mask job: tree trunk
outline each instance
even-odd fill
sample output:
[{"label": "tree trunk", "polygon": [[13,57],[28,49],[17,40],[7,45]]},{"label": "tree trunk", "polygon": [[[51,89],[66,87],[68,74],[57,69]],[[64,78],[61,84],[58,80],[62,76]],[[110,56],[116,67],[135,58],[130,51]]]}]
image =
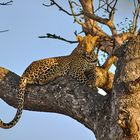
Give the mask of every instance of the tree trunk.
[{"label": "tree trunk", "polygon": [[[140,140],[140,36],[138,36],[133,38],[123,46],[120,52],[116,71],[114,80],[112,97],[111,102],[111,119],[109,127],[110,131],[110,139],[115,140]],[[121,127],[122,129],[119,128]]]},{"label": "tree trunk", "polygon": [[[112,94],[104,96],[98,94],[87,87],[80,84],[75,80],[68,76],[58,78],[52,82],[46,85],[42,86],[32,85],[27,87],[25,99],[24,109],[35,111],[51,112],[55,112],[67,115],[75,119],[84,125],[88,128],[92,130],[98,140],[140,140],[140,77],[140,36],[134,38],[124,45],[121,50],[119,54],[119,58],[115,75]],[[0,68],[0,98],[7,102],[10,105],[16,107],[16,96],[18,92],[18,86],[19,76],[3,68]]]}]

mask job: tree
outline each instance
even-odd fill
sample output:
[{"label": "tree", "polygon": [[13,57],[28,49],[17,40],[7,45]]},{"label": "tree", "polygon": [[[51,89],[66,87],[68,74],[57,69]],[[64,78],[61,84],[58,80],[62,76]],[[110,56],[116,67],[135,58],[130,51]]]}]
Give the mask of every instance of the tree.
[{"label": "tree", "polygon": [[[96,84],[99,87],[103,89],[108,93],[106,96],[102,96],[96,93],[93,94],[92,90],[85,86],[81,85],[76,81],[70,77],[66,76],[64,77],[60,77],[47,85],[39,87],[34,85],[27,87],[27,93],[32,93],[25,96],[25,109],[29,110],[49,112],[56,112],[64,114],[70,116],[83,124],[90,129],[95,133],[97,139],[117,140],[124,139],[131,139],[136,140],[140,139],[140,135],[139,128],[140,127],[139,116],[140,116],[139,109],[140,73],[140,65],[139,61],[140,51],[140,39],[139,34],[137,30],[140,7],[139,1],[134,1],[135,8],[133,20],[128,28],[121,28],[121,32],[118,32],[114,20],[116,5],[118,2],[117,0],[107,1],[99,1],[99,5],[96,10],[92,0],[80,0],[76,3],[72,1],[68,0],[72,14],[66,10],[53,0],[51,0],[50,5],[43,4],[48,7],[55,5],[62,11],[73,17],[75,22],[82,26],[82,32],[86,35],[88,34],[100,36],[100,43],[97,47],[97,55],[99,50],[103,51],[108,54],[108,57],[103,65],[99,65],[96,70],[97,75]],[[10,105],[16,107],[16,100],[15,100],[18,87],[19,76],[15,74],[4,68],[0,68],[0,93],[1,93],[0,97]],[[63,40],[72,43],[76,42],[70,41],[54,34],[49,34],[40,37],[44,37],[58,39]],[[100,24],[103,24],[109,27],[111,31],[111,35],[109,35],[101,28]],[[112,64],[116,64],[116,71],[115,76],[108,71]],[[96,12],[103,9],[107,17],[101,16],[103,17],[97,16]],[[74,6],[80,6],[80,10],[77,15],[74,11]],[[76,36],[78,34],[75,32]]]}]

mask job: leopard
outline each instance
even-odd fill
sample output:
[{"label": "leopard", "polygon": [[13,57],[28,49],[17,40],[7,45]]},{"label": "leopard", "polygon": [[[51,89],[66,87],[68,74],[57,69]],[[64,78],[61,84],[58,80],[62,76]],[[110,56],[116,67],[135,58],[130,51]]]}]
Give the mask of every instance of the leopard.
[{"label": "leopard", "polygon": [[[6,129],[13,128],[11,127],[15,126],[21,117],[23,111],[24,105],[24,97],[26,90],[26,86],[34,84],[39,85],[44,85],[52,81],[58,77],[68,75],[77,80],[79,83],[84,84],[94,89],[96,88],[95,84],[96,78],[96,74],[95,70],[97,62],[97,57],[94,50],[99,38],[99,36],[93,36],[89,34],[83,37],[81,36],[77,36],[78,45],[77,46],[71,53],[70,55],[48,58],[43,59],[32,62],[25,70],[20,78],[19,84],[19,88],[17,96],[17,110],[13,120],[8,123],[3,122],[0,118],[0,127]],[[91,85],[91,81],[92,79],[92,83]]]}]

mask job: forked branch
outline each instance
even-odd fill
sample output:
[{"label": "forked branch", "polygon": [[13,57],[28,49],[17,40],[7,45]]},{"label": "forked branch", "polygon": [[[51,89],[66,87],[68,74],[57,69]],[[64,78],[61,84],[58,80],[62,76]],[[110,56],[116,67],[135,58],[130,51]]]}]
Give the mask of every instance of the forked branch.
[{"label": "forked branch", "polygon": [[47,7],[54,6],[55,4],[56,8],[57,6],[59,10],[65,13],[70,16],[79,16],[83,13],[74,14],[76,13],[71,13],[66,10],[63,8],[62,9],[62,5],[61,7],[55,0],[50,0],[50,4],[44,4],[43,2],[43,5]]},{"label": "forked branch", "polygon": [[[74,12],[73,4],[72,6],[72,1],[70,0],[68,0],[72,14],[74,18],[74,22],[76,22],[82,26],[83,24],[82,20],[81,22],[75,15],[77,14]],[[82,12],[81,13],[82,15]]]},{"label": "forked branch", "polygon": [[[116,28],[114,24],[114,20],[113,22],[114,19],[115,9],[116,11],[115,7],[118,1],[119,0],[113,0],[113,1],[109,3],[108,0],[104,1],[104,2],[103,6],[107,5],[106,9],[105,9],[109,14],[109,18],[103,18],[99,16],[95,15],[95,11],[94,13],[90,13],[86,11],[83,11],[84,14],[91,19],[93,19],[93,20],[105,25],[107,25],[110,29],[112,33],[112,34],[115,38],[117,36],[117,32]],[[112,3],[114,3],[113,5],[112,7]]]},{"label": "forked branch", "polygon": [[39,38],[49,38],[56,39],[67,42],[71,44],[76,43],[78,43],[78,41],[74,41],[68,40],[60,36],[53,34],[47,33],[46,36],[39,36]]}]

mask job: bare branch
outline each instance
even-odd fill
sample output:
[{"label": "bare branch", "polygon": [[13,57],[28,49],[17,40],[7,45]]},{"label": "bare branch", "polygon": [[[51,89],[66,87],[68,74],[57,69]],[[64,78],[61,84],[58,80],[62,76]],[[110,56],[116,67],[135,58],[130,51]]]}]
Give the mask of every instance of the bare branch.
[{"label": "bare branch", "polygon": [[[113,55],[118,56],[118,51],[117,50],[121,47],[117,46],[116,47],[115,49],[114,46],[114,42],[113,44],[114,40],[113,36],[109,38],[108,39],[108,40],[101,39],[100,43],[97,47],[98,49],[108,54],[109,55]],[[130,32],[126,32],[124,33],[118,34],[118,41],[120,42],[124,42],[128,40],[134,36],[134,34]]]},{"label": "bare branch", "polygon": [[67,42],[71,44],[76,43],[78,43],[78,41],[71,41],[64,38],[60,36],[58,36],[54,34],[47,33],[46,36],[39,36],[39,38],[49,38],[61,40]]},{"label": "bare branch", "polygon": [[74,1],[72,1],[72,4],[74,4],[79,7],[80,7],[82,6],[78,4]]},{"label": "bare branch", "polygon": [[[6,4],[6,6],[11,5],[12,5],[13,1],[11,0],[6,2],[0,3],[0,5],[1,5],[5,6]],[[10,30],[8,29],[4,30],[0,30],[0,33],[6,32]]]},{"label": "bare branch", "polygon": [[0,3],[0,5],[12,5],[13,1],[11,0],[7,2]]},{"label": "bare branch", "polygon": [[137,1],[133,0],[134,7],[136,8],[136,2]]},{"label": "bare branch", "polygon": [[[115,0],[114,5],[112,6],[109,16],[109,20],[110,18],[113,22],[114,18],[115,11],[116,9],[115,8],[118,1],[119,0]],[[114,0],[113,0],[113,1],[114,1]]]},{"label": "bare branch", "polygon": [[97,20],[94,20],[86,15],[85,13],[84,15],[84,12],[89,13],[92,15],[94,12],[93,1],[91,0],[86,1],[88,0],[79,0],[82,6],[83,10],[82,9],[83,13],[84,17],[83,17],[85,22],[84,23],[82,27],[84,32],[86,33],[84,34],[90,34],[94,36],[95,35],[99,35],[97,36],[103,37],[108,36],[106,37],[110,36],[102,30],[101,27],[99,27],[96,21]]},{"label": "bare branch", "polygon": [[79,20],[78,19],[75,15],[76,15],[74,11],[73,6],[71,0],[68,0],[72,14],[74,18],[74,22],[76,22],[81,25],[83,25],[83,23]]},{"label": "bare branch", "polygon": [[[109,3],[108,4],[108,0],[105,1],[105,0],[102,1],[107,5],[106,10],[106,12],[107,10],[109,14],[109,18],[103,18],[99,16],[95,15],[95,13],[91,13],[86,11],[87,10],[83,10],[84,15],[93,20],[94,21],[98,22],[105,25],[109,27],[112,33],[112,37],[114,38],[118,45],[122,45],[123,42],[122,42],[118,36],[117,30],[115,25],[114,22],[114,15],[116,8],[115,10],[116,3],[117,5],[118,0],[113,0]],[[97,24],[96,26],[98,27]]]},{"label": "bare branch", "polygon": [[106,3],[105,3],[102,5],[100,5],[100,1],[99,0],[99,5],[97,9],[93,11],[95,12],[93,13],[95,13],[106,5]]},{"label": "bare branch", "polygon": [[[114,14],[116,9],[115,8],[116,5],[118,0],[115,0],[115,2],[114,0],[109,3],[108,4],[108,0],[105,1],[103,0],[104,4],[98,8],[105,6],[103,5],[107,5],[106,11],[109,13],[109,18],[103,18],[96,15],[95,16],[95,12],[93,13],[88,12],[85,10],[83,10],[83,12],[88,18],[93,19],[93,20],[105,25],[107,25],[110,29],[112,33],[112,35],[117,36],[117,31],[115,26],[113,22],[113,20]],[[111,4],[113,3],[114,2],[114,3],[112,7]],[[110,9],[112,10],[109,10]]]},{"label": "bare branch", "polygon": [[79,16],[83,14],[81,13],[77,14],[68,12],[68,11],[61,7],[58,3],[53,0],[49,0],[52,2],[48,5],[47,4],[43,4],[43,6],[49,7],[54,5],[59,8],[59,10],[64,12],[65,13],[70,16]]},{"label": "bare branch", "polygon": [[133,33],[136,34],[138,22],[140,10],[140,3],[138,2],[136,6],[136,3],[134,3],[135,9],[133,17],[132,28],[133,26]]},{"label": "bare branch", "polygon": [[112,35],[117,36],[117,31],[115,26],[113,22],[109,19],[100,17],[94,14],[88,13],[85,11],[84,10],[84,14],[88,17],[98,22],[108,26],[110,29],[112,33]]},{"label": "bare branch", "polygon": [[112,55],[109,55],[106,61],[103,65],[102,67],[108,71],[114,62],[115,63],[117,61],[117,57]]},{"label": "bare branch", "polygon": [[1,30],[0,33],[7,32],[10,30],[8,29],[6,30]]}]

